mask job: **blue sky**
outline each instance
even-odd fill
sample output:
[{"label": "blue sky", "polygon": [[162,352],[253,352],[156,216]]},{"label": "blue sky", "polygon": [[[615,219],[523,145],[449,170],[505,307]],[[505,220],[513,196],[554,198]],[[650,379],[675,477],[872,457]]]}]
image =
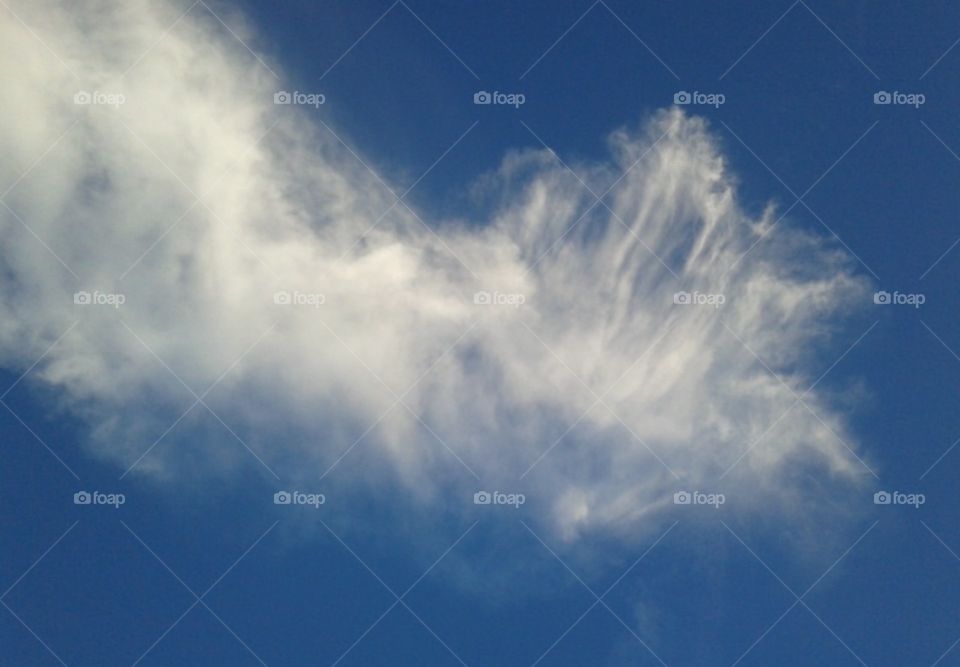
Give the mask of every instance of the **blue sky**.
[{"label": "blue sky", "polygon": [[[5,55],[4,131],[1,361],[0,664],[939,665],[960,664],[957,408],[960,366],[958,189],[960,133],[955,119],[960,8],[947,4],[773,3],[464,3],[446,7],[407,1],[347,3],[131,4],[124,10],[13,3],[0,9]],[[276,91],[324,95],[319,106],[272,104]],[[524,95],[522,106],[474,104],[478,91]],[[675,504],[673,493],[724,494],[719,507]],[[474,504],[474,492],[523,493],[524,504]],[[124,95],[120,106],[74,103],[78,90]],[[80,491],[123,494],[122,506],[74,503]],[[323,493],[323,504],[275,504],[275,492]],[[680,91],[723,96],[720,105],[673,105]],[[74,301],[86,291],[125,297],[118,308]],[[922,105],[874,103],[879,92],[923,95]],[[720,308],[676,302],[681,291],[725,299]],[[521,299],[521,305],[477,302],[480,293]],[[874,503],[880,491],[900,493],[890,505]]]}]

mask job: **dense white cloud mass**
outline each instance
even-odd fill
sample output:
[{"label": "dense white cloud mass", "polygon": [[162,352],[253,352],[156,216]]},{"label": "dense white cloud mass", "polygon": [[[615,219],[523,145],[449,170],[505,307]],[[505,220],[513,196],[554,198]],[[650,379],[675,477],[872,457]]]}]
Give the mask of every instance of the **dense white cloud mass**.
[{"label": "dense white cloud mass", "polygon": [[[366,432],[329,475],[391,478],[423,498],[443,494],[465,505],[476,488],[520,488],[538,501],[542,519],[570,538],[589,528],[625,533],[663,514],[677,489],[717,488],[719,477],[740,458],[725,479],[751,507],[791,502],[802,470],[850,482],[863,472],[840,411],[815,390],[796,402],[821,371],[803,353],[827,334],[835,314],[863,298],[865,286],[836,249],[781,222],[755,246],[774,218],[753,219],[739,207],[727,165],[703,121],[674,110],[658,113],[639,131],[613,134],[610,163],[575,167],[597,195],[614,185],[602,204],[546,150],[510,154],[483,186],[496,194],[496,210],[453,224],[410,210],[321,124],[314,109],[273,105],[278,81],[200,5],[160,37],[187,7],[133,0],[122,3],[14,3],[0,14],[4,121],[0,127],[0,183],[15,184],[1,209],[0,362],[20,373],[76,321],[30,375],[56,391],[91,424],[93,448],[133,474],[212,474],[238,462],[260,466],[234,439],[216,445],[193,412],[148,454],[140,456],[194,400],[163,363],[198,395],[223,377],[204,401],[283,479],[316,480]],[[121,307],[75,305],[79,290],[124,294]],[[122,106],[73,103],[78,90],[123,94]],[[723,306],[674,304],[675,292],[723,294]],[[522,305],[474,303],[477,291],[524,297]],[[275,304],[277,290],[305,299],[322,293],[322,306]]]}]

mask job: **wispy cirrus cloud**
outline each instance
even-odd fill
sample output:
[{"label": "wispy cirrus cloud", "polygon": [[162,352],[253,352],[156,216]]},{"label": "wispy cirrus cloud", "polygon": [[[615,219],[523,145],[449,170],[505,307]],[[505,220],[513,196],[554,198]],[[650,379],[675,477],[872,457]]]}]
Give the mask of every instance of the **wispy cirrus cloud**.
[{"label": "wispy cirrus cloud", "polygon": [[[830,483],[847,484],[865,473],[841,410],[811,385],[823,369],[813,369],[804,351],[826,339],[837,316],[865,297],[866,286],[846,256],[823,240],[742,209],[721,149],[703,120],[672,109],[610,136],[610,160],[569,169],[547,150],[513,151],[483,185],[498,203],[491,214],[464,212],[464,223],[436,220],[398,200],[388,175],[375,173],[300,107],[273,104],[280,82],[204,8],[141,2],[114,7],[92,1],[83,12],[49,3],[15,3],[0,19],[7,120],[0,131],[2,183],[15,184],[4,198],[0,354],[6,368],[22,372],[75,321],[79,323],[43,357],[31,376],[54,389],[90,424],[93,450],[135,475],[219,474],[249,457],[237,444],[195,437],[195,445],[171,447],[159,437],[198,399],[276,475],[290,480],[357,474],[342,462],[361,456],[366,477],[391,480],[423,498],[452,494],[464,503],[477,488],[516,488],[535,499],[539,518],[569,540],[590,529],[625,534],[661,521],[678,489],[735,485],[746,507],[788,506],[798,489],[797,468],[817,470]],[[76,304],[76,293],[123,294],[123,304]],[[86,105],[73,102],[77,91],[121,96]],[[168,438],[199,428],[193,416],[183,417]]]}]

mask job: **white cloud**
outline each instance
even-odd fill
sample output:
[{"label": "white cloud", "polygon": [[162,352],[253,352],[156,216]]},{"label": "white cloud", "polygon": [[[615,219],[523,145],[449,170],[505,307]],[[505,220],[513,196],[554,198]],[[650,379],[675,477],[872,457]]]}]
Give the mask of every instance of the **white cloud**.
[{"label": "white cloud", "polygon": [[[597,195],[623,176],[606,198],[573,226],[595,199],[558,161],[544,151],[513,152],[483,184],[501,203],[489,220],[466,214],[467,224],[438,221],[397,203],[384,184],[309,116],[318,112],[273,104],[273,92],[284,87],[202,8],[190,12],[159,42],[158,37],[186,7],[129,1],[120,12],[93,1],[83,12],[48,3],[10,5],[35,35],[4,11],[0,17],[4,121],[0,130],[0,183],[18,183],[4,200],[30,228],[0,208],[2,287],[0,307],[0,361],[21,372],[75,320],[80,322],[32,372],[90,421],[95,449],[125,470],[193,400],[132,332],[199,395],[230,369],[205,401],[284,479],[317,479],[374,421],[381,420],[343,461],[361,457],[366,475],[395,480],[422,498],[448,494],[466,506],[476,488],[523,488],[546,522],[568,539],[590,528],[627,534],[662,518],[678,488],[706,488],[742,455],[726,479],[741,490],[740,506],[763,507],[794,503],[800,467],[845,485],[864,472],[841,412],[815,390],[793,405],[820,372],[804,352],[830,332],[833,319],[866,294],[848,259],[823,241],[774,222],[773,211],[756,220],[740,208],[724,157],[703,121],[674,110],[656,115],[639,130],[613,133],[610,162],[576,167]],[[235,443],[171,447],[162,442],[133,470],[157,475],[214,474],[248,454]],[[77,290],[124,293],[121,309],[75,306]],[[78,89],[123,94],[120,107],[73,104]],[[325,296],[320,307],[275,305],[277,290]],[[722,307],[674,304],[675,291],[725,296]],[[524,297],[522,306],[474,304],[480,290]],[[479,483],[412,413],[482,478]],[[760,364],[744,343],[780,375],[787,387]],[[72,276],[36,237],[43,240],[78,277]],[[330,476],[357,474],[346,462]],[[30,169],[63,131],[51,153]]]}]

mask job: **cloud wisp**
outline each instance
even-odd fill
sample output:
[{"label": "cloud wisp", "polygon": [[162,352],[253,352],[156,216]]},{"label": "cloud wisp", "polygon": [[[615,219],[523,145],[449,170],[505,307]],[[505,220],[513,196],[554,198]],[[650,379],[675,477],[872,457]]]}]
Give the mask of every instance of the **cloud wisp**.
[{"label": "cloud wisp", "polygon": [[[673,108],[654,115],[639,129],[612,133],[608,161],[569,168],[547,150],[511,152],[482,185],[496,205],[457,221],[437,220],[396,198],[403,189],[359,160],[307,107],[273,103],[281,83],[235,37],[254,43],[231,19],[234,36],[201,7],[131,1],[119,8],[92,1],[82,14],[52,3],[14,3],[0,18],[6,121],[0,130],[2,184],[12,184],[0,209],[2,288],[0,295],[0,361],[20,373],[53,344],[30,377],[54,390],[91,427],[91,449],[136,475],[218,474],[247,462],[290,480],[347,477],[390,480],[418,497],[470,497],[477,488],[521,489],[536,502],[538,519],[569,540],[589,529],[628,534],[663,518],[677,489],[740,488],[742,504],[758,509],[793,502],[803,469],[843,486],[865,473],[842,413],[813,383],[820,372],[807,351],[826,340],[838,315],[864,299],[866,286],[846,256],[824,240],[743,210],[719,145],[704,121]],[[204,436],[207,424],[228,440]]]}]

